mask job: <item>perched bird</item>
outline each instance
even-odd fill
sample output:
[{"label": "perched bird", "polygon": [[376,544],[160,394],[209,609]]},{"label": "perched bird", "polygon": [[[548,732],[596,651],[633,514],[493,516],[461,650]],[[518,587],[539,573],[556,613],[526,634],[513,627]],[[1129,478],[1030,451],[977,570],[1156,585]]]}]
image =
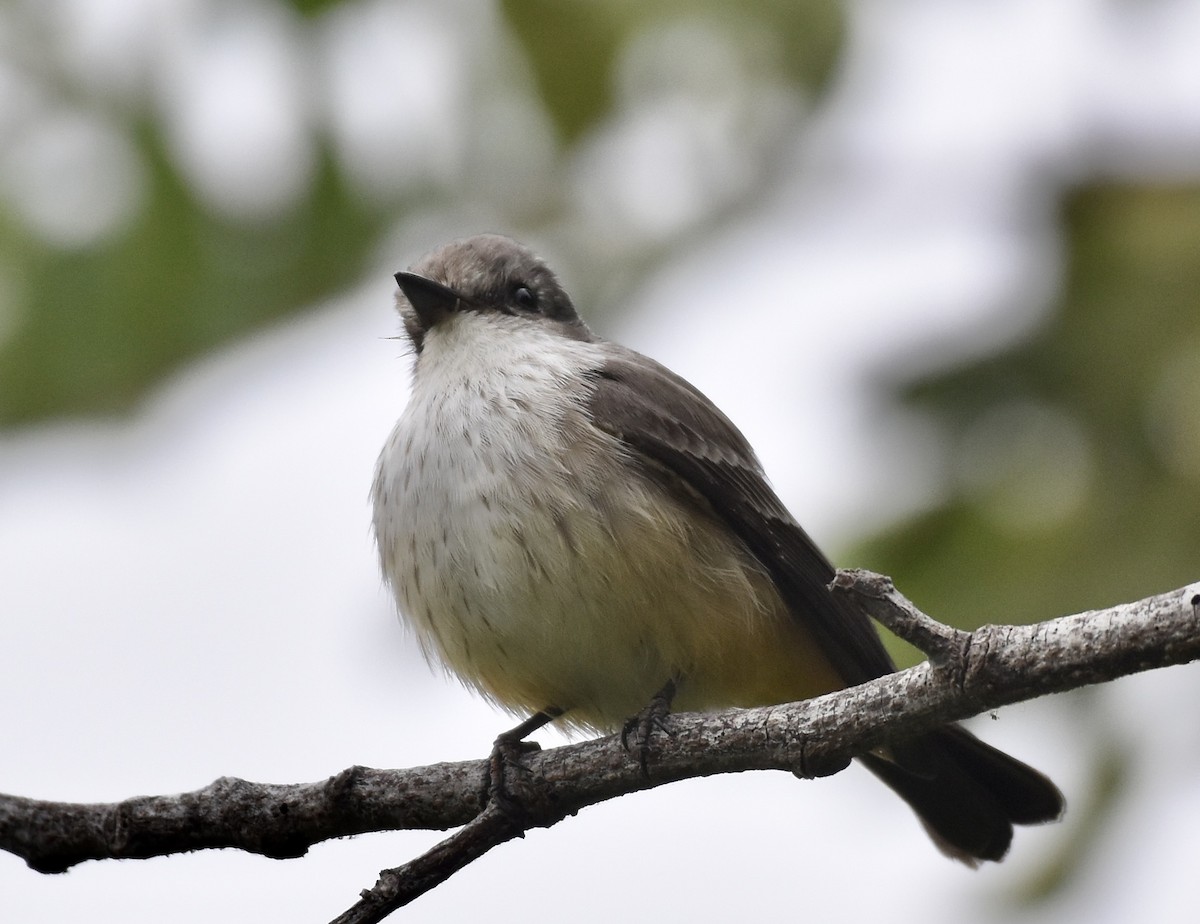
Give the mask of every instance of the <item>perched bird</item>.
[{"label": "perched bird", "polygon": [[[773,492],[749,443],[727,417],[695,387],[652,359],[591,333],[552,271],[529,250],[504,236],[482,235],[443,246],[397,277],[399,310],[415,355],[411,397],[380,456],[373,485],[374,525],[384,575],[426,654],[506,710],[528,715],[523,732],[553,720],[578,728],[615,731],[657,696],[688,712],[793,702],[870,680],[896,670],[869,619],[827,590],[835,570]],[[1016,825],[1052,821],[1064,810],[1061,794],[1045,776],[952,725],[862,762],[911,805],[943,852],[970,864],[1004,857]]]}]

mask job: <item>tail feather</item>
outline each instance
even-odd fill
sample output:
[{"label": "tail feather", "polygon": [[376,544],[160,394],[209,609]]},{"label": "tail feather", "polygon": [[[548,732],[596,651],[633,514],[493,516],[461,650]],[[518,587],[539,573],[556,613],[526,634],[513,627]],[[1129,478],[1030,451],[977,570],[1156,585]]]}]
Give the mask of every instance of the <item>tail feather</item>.
[{"label": "tail feather", "polygon": [[1052,821],[1061,816],[1065,804],[1061,793],[1047,777],[1025,764],[983,742],[959,726],[949,726],[930,733],[896,750],[892,759],[870,754],[863,758],[864,764],[913,808],[941,851],[973,867],[983,860],[999,861],[1006,853],[1013,837],[1013,824],[1028,825]]}]

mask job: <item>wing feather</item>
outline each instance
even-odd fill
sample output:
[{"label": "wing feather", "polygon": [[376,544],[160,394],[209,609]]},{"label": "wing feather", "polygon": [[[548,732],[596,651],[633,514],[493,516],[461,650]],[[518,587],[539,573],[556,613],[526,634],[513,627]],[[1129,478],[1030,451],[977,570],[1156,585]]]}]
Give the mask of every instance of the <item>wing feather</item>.
[{"label": "wing feather", "polygon": [[836,574],[831,563],[791,515],[770,486],[750,444],[729,419],[693,385],[653,360],[614,344],[607,344],[608,362],[594,373],[590,409],[597,426],[621,440],[630,450],[632,458],[666,470],[681,480],[688,490],[675,492],[723,520],[770,576],[791,613],[812,633],[847,686],[860,683],[896,670],[868,617],[834,597],[826,587]]}]

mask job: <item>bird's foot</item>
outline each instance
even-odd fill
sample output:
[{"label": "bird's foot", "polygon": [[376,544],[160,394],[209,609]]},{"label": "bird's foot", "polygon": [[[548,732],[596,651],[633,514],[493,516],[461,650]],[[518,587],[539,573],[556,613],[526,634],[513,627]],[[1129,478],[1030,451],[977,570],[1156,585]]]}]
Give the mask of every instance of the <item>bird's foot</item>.
[{"label": "bird's foot", "polygon": [[643,776],[648,777],[648,758],[653,736],[656,731],[669,736],[673,734],[666,721],[677,689],[676,679],[671,679],[654,695],[646,706],[636,715],[627,720],[622,729],[621,742],[626,751],[636,750]]},{"label": "bird's foot", "polygon": [[507,776],[510,771],[528,774],[528,768],[523,761],[524,756],[541,750],[541,746],[536,742],[524,740],[527,736],[562,715],[564,710],[552,707],[535,714],[514,728],[499,735],[495,740],[488,760],[481,798],[481,805],[493,804],[505,814],[519,822],[524,814],[520,802],[513,797]]}]

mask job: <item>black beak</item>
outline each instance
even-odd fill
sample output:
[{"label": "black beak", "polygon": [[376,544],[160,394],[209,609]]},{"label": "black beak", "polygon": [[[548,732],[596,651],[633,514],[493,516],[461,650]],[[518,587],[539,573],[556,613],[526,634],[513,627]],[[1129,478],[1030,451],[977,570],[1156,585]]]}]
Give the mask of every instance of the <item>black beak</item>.
[{"label": "black beak", "polygon": [[418,316],[423,330],[429,330],[455,309],[462,297],[454,290],[421,276],[405,272],[398,272],[394,277],[398,285]]}]

